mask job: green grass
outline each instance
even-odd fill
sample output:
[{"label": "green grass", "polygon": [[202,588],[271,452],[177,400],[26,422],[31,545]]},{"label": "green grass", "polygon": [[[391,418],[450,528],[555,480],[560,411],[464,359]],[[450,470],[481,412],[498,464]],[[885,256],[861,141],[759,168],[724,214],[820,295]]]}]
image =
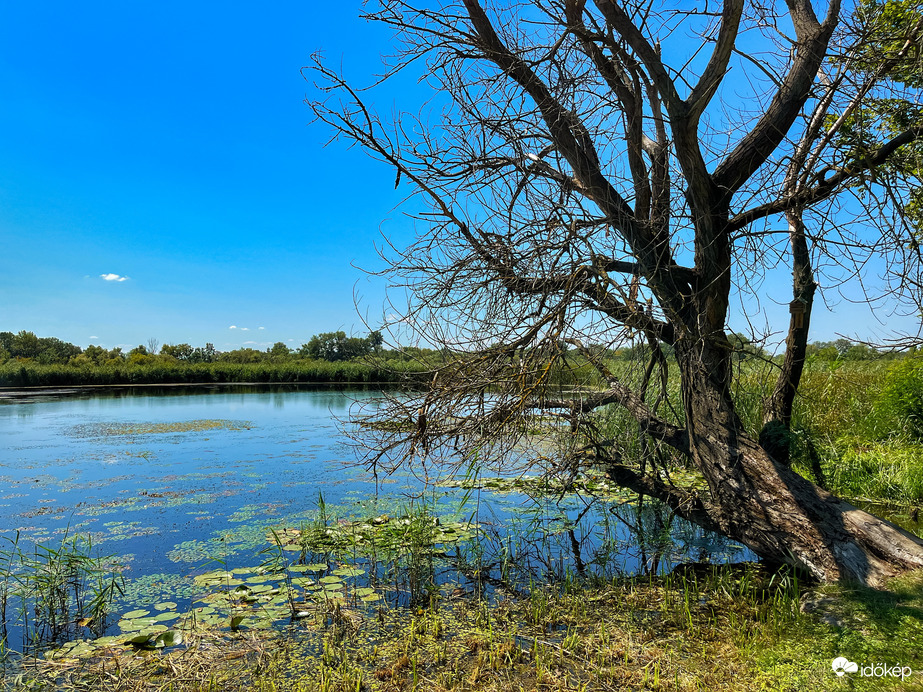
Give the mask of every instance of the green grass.
[{"label": "green grass", "polygon": [[53,679],[60,689],[126,690],[255,690],[260,692],[425,690],[432,691],[496,692],[518,690],[796,691],[918,689],[923,673],[915,672],[908,680],[874,678],[856,673],[838,678],[830,663],[841,655],[863,667],[879,663],[923,671],[923,572],[896,579],[888,591],[827,587],[807,592],[793,575],[769,572],[751,565],[734,567],[692,567],[664,576],[579,584],[570,580],[564,589],[536,589],[523,598],[503,598],[491,605],[472,597],[454,597],[448,585],[420,608],[361,611],[338,606],[303,625],[298,636],[249,635],[245,632],[198,634],[189,646],[169,654],[129,654],[70,665],[66,660],[38,667],[28,677],[29,689],[49,689]]},{"label": "green grass", "polygon": [[[813,480],[812,455],[819,464],[829,490],[843,497],[903,505],[923,505],[923,442],[920,438],[917,412],[923,405],[923,386],[917,386],[923,379],[923,368],[913,358],[899,361],[811,361],[806,367],[795,403],[792,422],[793,440],[792,459],[795,469]],[[739,415],[749,434],[758,438],[762,425],[762,403],[770,396],[778,370],[765,362],[753,360],[740,363],[731,391]],[[639,453],[637,423],[623,410],[614,406],[601,417],[600,428],[603,437],[621,440],[625,457],[631,458]],[[661,405],[661,413],[681,425],[681,404],[678,377],[673,367],[668,387],[669,406]],[[636,374],[624,363],[611,363],[612,368],[628,381]],[[680,415],[671,418],[670,410]]]}]

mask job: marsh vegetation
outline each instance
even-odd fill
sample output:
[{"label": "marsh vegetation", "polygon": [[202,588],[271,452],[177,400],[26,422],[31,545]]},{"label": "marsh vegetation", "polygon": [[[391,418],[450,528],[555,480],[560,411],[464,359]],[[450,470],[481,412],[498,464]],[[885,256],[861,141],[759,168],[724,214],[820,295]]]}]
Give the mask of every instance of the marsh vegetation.
[{"label": "marsh vegetation", "polygon": [[[227,392],[129,393],[6,401],[2,409],[19,470],[6,466],[10,527],[28,517],[19,538],[7,533],[6,682],[13,688],[334,690],[649,689],[751,689],[756,680],[773,689],[837,688],[828,661],[837,655],[923,665],[915,648],[923,615],[920,583],[909,578],[885,592],[814,585],[798,573],[757,565],[751,552],[680,519],[665,505],[623,490],[589,465],[576,476],[506,475],[484,458],[463,474],[430,487],[407,474],[374,480],[353,467],[344,488],[340,431],[330,414],[377,401],[373,391],[232,388]],[[846,495],[883,503],[883,512],[918,532],[920,449],[912,426],[914,362],[817,361],[809,368],[796,416],[793,462],[805,475],[820,470],[829,486]],[[82,568],[81,602],[46,599],[37,587]],[[59,604],[55,623],[27,632],[20,623],[38,604]],[[743,363],[752,391],[737,392],[742,408],[759,399],[763,378],[757,361]],[[597,421],[628,441],[637,433],[614,409]],[[677,461],[669,473],[681,486],[701,483],[693,471]],[[46,512],[79,487],[83,496],[77,505]]]}]

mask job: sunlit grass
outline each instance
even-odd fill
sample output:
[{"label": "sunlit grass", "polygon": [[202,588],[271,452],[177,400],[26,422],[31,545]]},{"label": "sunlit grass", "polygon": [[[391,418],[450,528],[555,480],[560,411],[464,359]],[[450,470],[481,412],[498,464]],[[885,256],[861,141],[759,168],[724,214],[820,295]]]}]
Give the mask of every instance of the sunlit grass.
[{"label": "sunlit grass", "polygon": [[166,655],[139,655],[31,670],[32,690],[54,678],[62,689],[127,690],[257,690],[262,692],[415,690],[489,692],[512,690],[855,690],[910,689],[921,682],[919,672],[906,681],[857,675],[838,679],[830,665],[840,655],[863,666],[877,663],[923,670],[923,653],[917,645],[923,635],[923,575],[916,573],[894,581],[889,592],[831,586],[809,591],[790,573],[772,573],[752,566],[726,567],[694,566],[663,576],[569,585],[566,589],[534,589],[528,596],[502,598],[492,604],[465,596],[456,598],[448,585],[421,607],[361,611],[337,605],[309,627],[287,635],[222,632],[197,634],[192,647]]}]

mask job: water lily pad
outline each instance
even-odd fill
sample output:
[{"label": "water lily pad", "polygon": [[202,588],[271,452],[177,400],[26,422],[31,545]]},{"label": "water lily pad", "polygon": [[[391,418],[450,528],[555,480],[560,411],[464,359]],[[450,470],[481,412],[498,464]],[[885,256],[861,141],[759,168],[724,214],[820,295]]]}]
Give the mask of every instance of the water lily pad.
[{"label": "water lily pad", "polygon": [[351,577],[361,576],[361,575],[365,574],[365,570],[359,568],[353,567],[347,567],[338,569],[332,571],[332,575],[335,575],[348,578]]},{"label": "water lily pad", "polygon": [[271,574],[267,574],[250,577],[245,580],[247,584],[254,584],[263,583],[271,581],[279,581],[285,579],[286,575],[283,573],[275,573]]},{"label": "water lily pad", "polygon": [[126,644],[138,645],[142,645],[146,644],[151,638],[151,634],[136,634],[131,636],[124,640]]},{"label": "water lily pad", "polygon": [[168,601],[154,605],[154,609],[159,611],[170,610],[177,608],[177,603]]},{"label": "water lily pad", "polygon": [[139,609],[130,611],[121,616],[126,620],[131,620],[145,616],[149,615],[151,611],[147,610]]},{"label": "water lily pad", "polygon": [[98,647],[105,647],[114,645],[121,644],[124,638],[119,636],[111,635],[98,638],[99,639],[94,640],[93,644]]},{"label": "water lily pad", "polygon": [[375,593],[364,596],[362,596],[360,600],[364,602],[374,602],[380,600],[382,595]]},{"label": "water lily pad", "polygon": [[317,593],[318,597],[323,598],[326,604],[330,605],[337,604],[343,604],[346,602],[344,596],[339,592],[323,591]]},{"label": "water lily pad", "polygon": [[249,587],[250,592],[254,594],[258,594],[267,593],[273,591],[274,587],[270,585],[266,584],[261,584]]},{"label": "water lily pad", "polygon": [[183,640],[181,632],[174,630],[168,630],[157,635],[153,641],[153,645],[157,648],[175,646],[181,644]]},{"label": "water lily pad", "polygon": [[330,575],[332,576],[326,576],[319,579],[320,582],[324,584],[339,583],[343,581],[341,577]]}]

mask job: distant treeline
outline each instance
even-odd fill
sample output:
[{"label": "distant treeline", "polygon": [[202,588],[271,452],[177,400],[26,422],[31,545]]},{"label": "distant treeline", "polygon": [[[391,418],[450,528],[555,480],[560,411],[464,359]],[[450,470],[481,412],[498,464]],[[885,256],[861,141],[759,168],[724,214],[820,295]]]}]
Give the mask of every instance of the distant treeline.
[{"label": "distant treeline", "polygon": [[440,352],[410,347],[393,351],[382,348],[383,339],[379,332],[372,332],[364,338],[348,337],[342,331],[318,334],[296,350],[279,341],[264,351],[251,348],[244,348],[221,352],[210,343],[198,348],[185,343],[160,345],[153,339],[126,352],[119,348],[107,349],[94,345],[83,348],[54,337],[37,337],[33,332],[21,331],[17,333],[0,332],[0,386],[42,386],[227,382],[392,382],[401,381],[427,369],[427,364],[439,356]]},{"label": "distant treeline", "polygon": [[[373,331],[364,337],[349,337],[342,331],[318,334],[295,350],[280,341],[262,351],[249,347],[220,352],[210,343],[195,347],[187,343],[160,345],[155,338],[124,353],[121,348],[106,349],[94,344],[83,348],[54,337],[37,337],[32,331],[15,332],[0,332],[0,387],[217,382],[395,382],[410,379],[453,357],[450,352],[408,347],[389,350],[384,348],[381,332]],[[815,342],[808,347],[808,360],[824,362],[885,360],[901,357],[899,353],[879,351],[867,345],[841,339],[831,342]],[[567,356],[556,368],[553,379],[561,383],[597,384],[598,376],[582,354],[562,343],[559,351]],[[591,358],[614,361],[647,360],[650,346],[641,344],[633,347],[613,349],[600,345],[587,347]],[[737,360],[770,359],[769,354],[742,335],[732,334],[730,338]],[[660,345],[670,357],[670,346]]]}]

